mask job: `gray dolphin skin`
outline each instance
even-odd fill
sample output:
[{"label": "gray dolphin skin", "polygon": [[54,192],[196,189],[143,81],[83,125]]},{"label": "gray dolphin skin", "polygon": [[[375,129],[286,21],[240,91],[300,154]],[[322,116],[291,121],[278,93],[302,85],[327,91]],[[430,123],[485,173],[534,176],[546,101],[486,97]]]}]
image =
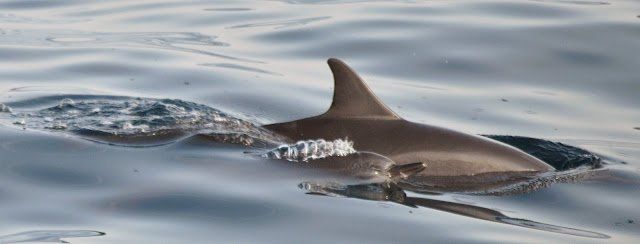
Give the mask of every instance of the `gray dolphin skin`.
[{"label": "gray dolphin skin", "polygon": [[396,164],[401,165],[421,162],[425,164],[426,169],[418,173],[420,176],[435,177],[497,175],[508,173],[532,173],[554,171],[553,167],[538,159],[520,150],[506,144],[483,137],[440,127],[412,122],[402,119],[379,100],[356,73],[342,61],[332,58],[327,61],[333,73],[335,85],[332,104],[327,112],[321,115],[289,122],[265,125],[265,128],[294,140],[321,139],[330,140],[347,138],[353,142],[355,150],[374,152],[392,159]]}]

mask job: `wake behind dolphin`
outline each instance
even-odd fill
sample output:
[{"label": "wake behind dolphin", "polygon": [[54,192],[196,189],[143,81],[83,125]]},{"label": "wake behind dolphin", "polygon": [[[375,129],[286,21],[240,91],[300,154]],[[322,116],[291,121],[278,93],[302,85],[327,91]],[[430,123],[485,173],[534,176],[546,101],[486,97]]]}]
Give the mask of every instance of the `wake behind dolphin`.
[{"label": "wake behind dolphin", "polygon": [[73,133],[87,139],[112,144],[128,146],[151,146],[167,144],[194,134],[207,134],[218,141],[252,145],[257,141],[267,142],[274,145],[278,145],[287,142],[283,138],[264,129],[255,123],[236,117],[205,105],[174,99],[139,98],[119,96],[103,96],[70,94],[48,96],[22,101],[18,101],[2,104],[4,112],[0,111],[0,117],[5,123],[29,129],[48,131]]}]

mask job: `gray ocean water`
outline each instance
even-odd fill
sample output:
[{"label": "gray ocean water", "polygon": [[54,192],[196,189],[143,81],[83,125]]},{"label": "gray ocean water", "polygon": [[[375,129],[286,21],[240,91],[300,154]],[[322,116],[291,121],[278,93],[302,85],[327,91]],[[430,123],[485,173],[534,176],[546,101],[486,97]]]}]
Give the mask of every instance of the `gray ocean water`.
[{"label": "gray ocean water", "polygon": [[[129,243],[352,243],[507,242],[534,243],[601,242],[632,243],[640,241],[640,1],[499,0],[495,1],[353,1],[324,0],[242,1],[14,1],[0,1],[0,242]],[[320,114],[329,107],[334,84],[325,59],[339,57],[354,67],[386,104],[405,119],[482,135],[512,135],[554,141],[586,150],[603,160],[593,177],[572,181],[544,181],[526,192],[507,194],[472,194],[461,192],[414,192],[383,184],[329,185],[292,162],[280,162],[256,156],[278,144],[280,138],[260,129],[258,125],[293,120]]]}]

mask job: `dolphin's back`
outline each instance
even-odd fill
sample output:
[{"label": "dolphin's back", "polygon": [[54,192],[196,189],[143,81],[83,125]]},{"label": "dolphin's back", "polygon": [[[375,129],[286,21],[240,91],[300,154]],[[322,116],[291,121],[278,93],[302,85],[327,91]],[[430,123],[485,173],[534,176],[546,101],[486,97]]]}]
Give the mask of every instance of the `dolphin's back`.
[{"label": "dolphin's back", "polygon": [[490,172],[545,171],[553,170],[552,167],[536,158],[513,147],[490,139],[435,126],[424,125],[402,120],[333,119],[328,119],[320,117],[314,117],[306,119],[278,124],[268,125],[267,128],[294,140],[314,139],[321,138],[328,140],[341,139],[346,138],[354,142],[354,148],[359,151],[369,151],[378,153],[388,157],[398,164],[405,164],[419,162],[425,162],[427,169],[420,174],[444,176],[465,175],[471,175]]}]

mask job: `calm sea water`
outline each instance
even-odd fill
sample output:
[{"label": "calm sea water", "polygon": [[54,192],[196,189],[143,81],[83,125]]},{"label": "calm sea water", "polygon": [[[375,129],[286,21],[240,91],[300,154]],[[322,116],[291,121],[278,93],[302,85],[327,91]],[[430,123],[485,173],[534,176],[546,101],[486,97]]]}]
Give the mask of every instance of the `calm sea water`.
[{"label": "calm sea water", "polygon": [[[0,128],[0,242],[65,240],[74,243],[196,243],[317,242],[322,243],[387,242],[609,242],[628,243],[640,241],[640,70],[640,1],[565,1],[561,0],[449,1],[103,1],[15,1],[0,1],[0,102],[13,108],[14,113],[58,103],[71,96],[75,103],[98,98],[121,102],[122,97],[142,97],[146,99],[178,99],[207,106],[254,124],[281,122],[320,114],[329,107],[333,86],[326,59],[333,56],[345,60],[365,78],[376,94],[401,116],[412,121],[433,124],[477,134],[518,135],[562,142],[594,152],[605,161],[601,175],[577,182],[551,184],[535,191],[501,196],[454,193],[431,194],[407,192],[403,203],[393,200],[393,189],[370,185],[366,190],[354,188],[326,196],[308,194],[315,184],[295,165],[257,158],[245,147],[214,142],[200,136],[154,144],[144,140],[136,145],[112,145],[95,142],[61,128],[42,126],[51,119],[12,115],[6,110]],[[116,127],[144,130],[134,125]]]}]

